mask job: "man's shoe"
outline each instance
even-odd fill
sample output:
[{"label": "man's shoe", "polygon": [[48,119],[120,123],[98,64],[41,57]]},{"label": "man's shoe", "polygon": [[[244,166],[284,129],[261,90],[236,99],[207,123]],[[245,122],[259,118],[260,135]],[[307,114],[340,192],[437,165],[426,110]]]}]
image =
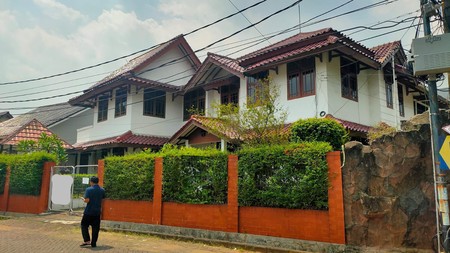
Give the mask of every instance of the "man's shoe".
[{"label": "man's shoe", "polygon": [[91,245],[92,244],[88,241],[89,242],[83,242],[81,245],[80,243],[80,247],[83,247]]},{"label": "man's shoe", "polygon": [[96,244],[91,244],[91,247],[97,247]]}]

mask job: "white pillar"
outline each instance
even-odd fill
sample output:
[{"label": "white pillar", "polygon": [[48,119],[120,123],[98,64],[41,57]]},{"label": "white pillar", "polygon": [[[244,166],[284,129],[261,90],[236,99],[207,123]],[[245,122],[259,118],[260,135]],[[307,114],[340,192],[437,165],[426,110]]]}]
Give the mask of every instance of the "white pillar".
[{"label": "white pillar", "polygon": [[227,147],[227,142],[223,139],[221,139],[221,151],[224,152],[227,150],[226,145]]}]

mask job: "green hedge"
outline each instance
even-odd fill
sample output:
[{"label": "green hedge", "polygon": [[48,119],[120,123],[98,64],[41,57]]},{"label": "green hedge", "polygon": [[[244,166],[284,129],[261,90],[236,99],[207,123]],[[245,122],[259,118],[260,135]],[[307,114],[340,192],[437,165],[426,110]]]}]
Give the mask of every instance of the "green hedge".
[{"label": "green hedge", "polygon": [[328,142],[332,146],[334,150],[340,150],[342,145],[348,140],[348,134],[345,128],[340,124],[333,119],[323,118],[310,118],[308,119],[301,119],[293,123],[290,134],[290,140],[293,142],[313,142],[311,141]]},{"label": "green hedge", "polygon": [[197,204],[223,204],[227,202],[227,179],[228,175],[227,166],[227,154],[223,152],[213,149],[208,149],[182,148],[180,149],[174,149],[164,150],[159,154],[163,156],[163,200],[173,202]]},{"label": "green hedge", "polygon": [[114,156],[105,158],[104,187],[107,193],[107,197],[110,199],[121,200],[151,200],[153,197],[154,179],[153,181],[154,173],[154,159],[155,155],[141,153],[137,154],[134,154],[121,157],[116,157]]},{"label": "green hedge", "polygon": [[4,190],[4,187],[6,179],[6,172],[8,164],[8,160],[7,162],[8,156],[6,155],[1,155],[0,153],[0,194],[3,194]]},{"label": "green hedge", "polygon": [[97,174],[74,174],[73,196],[75,198],[84,196],[84,195],[86,188],[90,186],[89,184],[83,184],[82,181],[83,178],[89,178],[93,176],[97,176]]},{"label": "green hedge", "polygon": [[325,154],[333,149],[328,143],[320,142],[311,142],[286,145],[276,145],[252,148],[246,148],[239,151],[239,206],[254,206],[288,208],[307,209],[326,209],[328,206],[328,169]]},{"label": "green hedge", "polygon": [[36,196],[40,194],[42,180],[43,166],[45,162],[50,161],[56,161],[56,156],[43,152],[38,152],[34,153],[21,155],[11,155],[8,161],[11,169],[10,182],[10,194],[32,195]]}]

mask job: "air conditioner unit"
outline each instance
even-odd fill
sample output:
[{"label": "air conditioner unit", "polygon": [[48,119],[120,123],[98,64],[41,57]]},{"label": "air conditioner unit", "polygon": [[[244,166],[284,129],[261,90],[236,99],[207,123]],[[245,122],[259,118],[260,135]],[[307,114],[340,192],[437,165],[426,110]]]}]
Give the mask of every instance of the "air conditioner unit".
[{"label": "air conditioner unit", "polygon": [[412,46],[413,63],[414,75],[418,76],[422,75],[437,74],[446,72],[450,72],[450,33],[446,33],[441,35],[429,36],[421,38],[413,39]]}]

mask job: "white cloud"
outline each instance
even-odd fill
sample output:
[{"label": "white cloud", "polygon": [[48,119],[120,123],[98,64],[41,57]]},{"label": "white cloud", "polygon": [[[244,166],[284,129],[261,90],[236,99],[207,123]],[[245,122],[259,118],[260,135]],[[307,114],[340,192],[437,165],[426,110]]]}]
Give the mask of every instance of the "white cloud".
[{"label": "white cloud", "polygon": [[41,7],[46,15],[54,19],[68,19],[72,21],[74,21],[80,19],[85,19],[86,17],[78,11],[71,8],[63,4],[58,2],[55,0],[33,0],[35,4],[36,4]]}]

